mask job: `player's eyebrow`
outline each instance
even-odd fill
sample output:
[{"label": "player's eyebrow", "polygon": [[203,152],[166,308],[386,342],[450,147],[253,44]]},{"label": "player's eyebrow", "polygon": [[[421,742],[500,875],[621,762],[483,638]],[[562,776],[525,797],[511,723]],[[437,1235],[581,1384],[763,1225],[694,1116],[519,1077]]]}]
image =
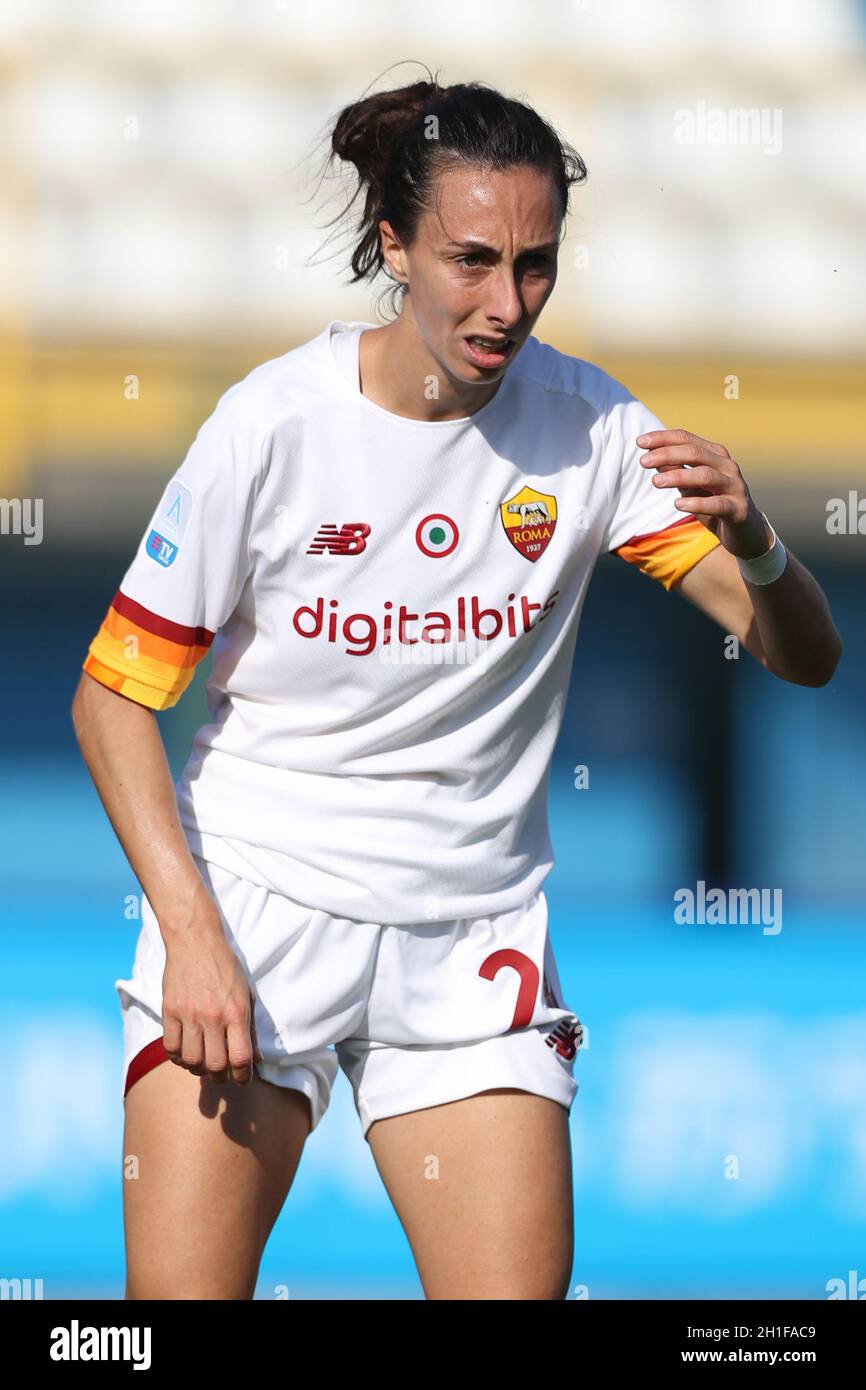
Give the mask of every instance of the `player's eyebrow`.
[{"label": "player's eyebrow", "polygon": [[[496,255],[496,249],[484,243],[479,239],[467,238],[459,241],[450,241],[446,243],[449,248],[469,249],[478,252],[485,252]],[[559,244],[556,240],[543,244],[526,248],[519,255],[536,254],[541,252],[558,250]]]}]

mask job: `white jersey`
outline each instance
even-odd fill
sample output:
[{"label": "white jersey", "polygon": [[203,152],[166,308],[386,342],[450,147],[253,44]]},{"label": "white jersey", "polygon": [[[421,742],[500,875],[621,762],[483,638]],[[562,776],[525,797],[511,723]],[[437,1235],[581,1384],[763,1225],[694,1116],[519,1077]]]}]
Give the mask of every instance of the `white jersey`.
[{"label": "white jersey", "polygon": [[614,550],[668,587],[719,542],[698,521],[673,507],[678,491],[652,487],[653,471],[640,467],[636,435],[662,427],[655,416],[603,370],[530,337],[508,367],[495,396],[471,416],[437,423],[399,417],[360,393],[357,343],[367,324],[332,321],[316,338],[256,368],[222,395],[167,487],[83,664],[95,679],[156,710],[174,705],[210,647],[214,657],[206,691],[210,720],[199,729],[175,792],[189,848],[206,860],[312,908],[360,920],[395,925],[478,916],[514,908],[529,899],[554,865],[547,821],[547,780],[568,689],[581,608],[598,554]]}]

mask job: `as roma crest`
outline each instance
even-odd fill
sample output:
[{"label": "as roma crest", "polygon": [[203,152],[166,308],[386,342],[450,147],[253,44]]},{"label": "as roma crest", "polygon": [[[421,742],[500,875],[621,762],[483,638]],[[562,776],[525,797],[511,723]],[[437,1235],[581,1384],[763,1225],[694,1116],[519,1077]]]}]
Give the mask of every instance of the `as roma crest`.
[{"label": "as roma crest", "polygon": [[513,545],[530,561],[536,561],[546,548],[553,534],[556,525],[557,509],[556,499],[553,495],[541,493],[525,485],[516,493],[500,505],[500,514],[506,534]]}]

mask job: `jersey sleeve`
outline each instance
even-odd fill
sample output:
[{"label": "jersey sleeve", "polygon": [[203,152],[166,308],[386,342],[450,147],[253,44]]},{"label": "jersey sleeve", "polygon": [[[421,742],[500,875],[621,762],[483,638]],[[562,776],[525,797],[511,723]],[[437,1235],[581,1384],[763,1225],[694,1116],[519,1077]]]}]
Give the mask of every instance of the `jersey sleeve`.
[{"label": "jersey sleeve", "polygon": [[704,556],[719,544],[718,539],[695,517],[679,511],[673,504],[680,495],[678,488],[661,489],[652,484],[656,470],[642,467],[638,459],[646,451],[634,442],[638,435],[665,428],[656,416],[620,384],[611,378],[606,424],[605,453],[611,479],[611,508],[601,549],[615,553],[669,590]]},{"label": "jersey sleeve", "polygon": [[174,706],[191,682],[199,662],[205,657],[216,633],[235,610],[251,567],[249,541],[262,452],[261,433],[225,405],[228,392],[199,430],[184,460],[167,485],[86,655],[82,669],[105,686],[157,711]]}]

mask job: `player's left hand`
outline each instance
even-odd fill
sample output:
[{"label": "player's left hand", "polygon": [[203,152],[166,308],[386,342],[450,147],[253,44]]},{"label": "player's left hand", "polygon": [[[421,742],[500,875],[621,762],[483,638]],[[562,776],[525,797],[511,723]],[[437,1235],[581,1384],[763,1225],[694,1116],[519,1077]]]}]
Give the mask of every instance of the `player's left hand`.
[{"label": "player's left hand", "polygon": [[649,451],[640,457],[641,466],[659,470],[652,481],[655,487],[677,487],[681,495],[673,504],[684,513],[691,513],[718,538],[723,547],[738,558],[749,559],[765,553],[772,545],[772,534],[763,516],[753,500],[740,469],[724,445],[712,442],[683,429],[651,431],[636,438],[636,443]]}]

